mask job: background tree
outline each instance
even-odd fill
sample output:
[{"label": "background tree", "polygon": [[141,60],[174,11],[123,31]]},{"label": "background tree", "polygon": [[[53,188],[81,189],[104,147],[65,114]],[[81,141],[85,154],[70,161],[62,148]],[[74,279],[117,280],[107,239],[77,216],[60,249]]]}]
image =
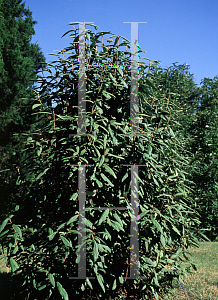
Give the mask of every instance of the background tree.
[{"label": "background tree", "polygon": [[0,171],[7,169],[9,171],[0,173],[0,212],[6,208],[4,199],[8,199],[9,195],[3,194],[5,188],[14,184],[16,176],[19,171],[17,167],[23,154],[17,151],[22,145],[24,140],[21,134],[14,136],[13,133],[30,132],[34,127],[34,120],[29,113],[31,109],[32,103],[30,99],[33,92],[32,87],[37,78],[37,72],[42,67],[41,62],[45,62],[45,58],[38,45],[30,43],[31,38],[35,33],[33,26],[38,22],[32,20],[32,12],[28,9],[24,8],[26,4],[19,0],[0,0]]},{"label": "background tree", "polygon": [[191,163],[192,171],[190,174],[190,178],[195,182],[195,190],[194,205],[201,216],[201,228],[207,228],[208,230],[206,234],[213,241],[218,235],[218,174],[217,170],[218,162],[217,156],[218,150],[218,126],[217,122],[218,96],[217,87],[218,89],[218,80],[216,76],[214,79],[204,78],[201,83],[201,87],[199,99],[199,103],[192,127],[192,142],[190,146],[193,158]]},{"label": "background tree", "polygon": [[218,216],[217,207],[217,143],[217,77],[213,80],[206,78],[201,83],[202,87],[196,87],[192,74],[190,74],[188,65],[179,65],[173,64],[173,66],[166,69],[162,69],[158,66],[150,67],[152,81],[154,85],[159,86],[160,92],[164,92],[167,101],[172,102],[175,108],[171,117],[173,124],[173,129],[179,139],[183,141],[180,151],[185,157],[189,158],[189,163],[186,167],[187,176],[190,180],[189,185],[192,189],[192,199],[189,205],[196,210],[200,215],[201,224],[199,228],[206,229],[206,235],[212,240],[217,236]]},{"label": "background tree", "polygon": [[[154,85],[159,87],[159,91],[165,95],[165,102],[171,103],[175,108],[172,112],[171,120],[173,121],[173,129],[177,136],[183,139],[183,153],[191,148],[189,147],[191,139],[190,130],[194,121],[198,105],[198,97],[200,93],[199,88],[197,88],[193,78],[193,74],[190,74],[189,70],[189,66],[186,64],[181,65],[177,65],[177,63],[173,63],[172,66],[168,67],[167,69],[161,68],[157,65],[150,67],[152,82]],[[159,119],[157,117],[157,122]]]}]

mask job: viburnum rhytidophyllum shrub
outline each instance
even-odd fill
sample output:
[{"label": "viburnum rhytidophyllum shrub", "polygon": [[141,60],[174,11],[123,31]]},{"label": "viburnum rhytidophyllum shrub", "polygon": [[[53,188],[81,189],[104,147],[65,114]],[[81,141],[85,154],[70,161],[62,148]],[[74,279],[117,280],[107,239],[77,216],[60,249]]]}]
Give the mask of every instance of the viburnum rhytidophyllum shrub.
[{"label": "viburnum rhytidophyllum shrub", "polygon": [[[183,166],[188,163],[187,158],[177,154],[178,150],[182,146],[173,131],[173,122],[170,117],[172,108],[171,101],[165,98],[147,77],[145,71],[148,65],[141,66],[138,79],[139,121],[138,135],[131,136],[130,104],[131,86],[131,67],[130,52],[118,50],[121,45],[130,48],[130,42],[125,39],[120,44],[117,36],[113,45],[104,45],[103,37],[111,32],[94,33],[90,30],[85,31],[86,51],[86,68],[85,72],[86,88],[86,135],[80,136],[78,130],[78,95],[82,87],[78,85],[79,77],[78,44],[79,40],[77,29],[71,31],[72,44],[62,52],[63,56],[47,65],[55,69],[48,69],[50,76],[41,78],[41,85],[37,90],[32,112],[38,116],[38,129],[27,137],[25,149],[30,158],[22,163],[17,183],[24,191],[22,199],[17,199],[17,205],[1,226],[1,241],[12,270],[23,284],[20,293],[23,300],[25,295],[29,295],[29,299],[90,299],[94,297],[105,299],[114,299],[122,294],[137,299],[151,299],[152,294],[156,296],[167,289],[175,275],[166,265],[175,266],[181,276],[189,270],[180,262],[189,258],[188,246],[196,245],[197,237],[195,226],[199,222],[194,212],[187,205],[189,191]],[[86,267],[84,279],[69,279],[77,276],[82,255],[80,249],[84,244],[86,252]],[[81,188],[80,181],[85,172],[86,178],[85,186],[86,192],[85,205],[81,208]],[[139,261],[133,255],[139,243]],[[97,52],[97,45],[102,35],[101,51]],[[137,242],[132,244],[133,235],[138,237]],[[57,103],[56,108],[52,111],[51,103]],[[131,202],[132,197],[137,194],[138,199]],[[138,278],[136,271],[137,265],[139,271]],[[83,174],[81,166],[85,166]],[[20,296],[17,291],[16,300]],[[135,269],[132,273],[131,264]],[[135,104],[132,109],[137,109]],[[81,224],[85,227],[82,231]],[[138,176],[136,169],[138,164]]]}]

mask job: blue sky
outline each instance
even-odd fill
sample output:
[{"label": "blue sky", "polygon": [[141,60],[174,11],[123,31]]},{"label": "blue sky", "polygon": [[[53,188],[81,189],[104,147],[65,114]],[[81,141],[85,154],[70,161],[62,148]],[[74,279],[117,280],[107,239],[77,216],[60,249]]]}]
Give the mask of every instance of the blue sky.
[{"label": "blue sky", "polygon": [[[218,26],[218,1],[214,0],[150,0],[120,1],[114,0],[106,1],[94,0],[90,1],[86,0],[82,1],[62,0],[26,0],[26,7],[32,11],[33,19],[39,23],[34,26],[35,34],[32,39],[32,43],[38,42],[38,43],[46,58],[47,63],[55,58],[47,53],[54,53],[53,50],[60,50],[68,46],[71,40],[60,37],[67,31],[74,28],[68,23],[79,21],[92,22],[99,27],[96,32],[105,31],[110,31],[113,33],[124,37],[131,41],[131,25],[123,22],[146,22],[148,23],[138,25],[139,39],[139,46],[147,52],[139,56],[161,61],[161,67],[165,68],[169,67],[172,63],[182,64],[187,63],[190,67],[190,71],[194,76],[195,83],[199,85],[201,80],[205,77],[214,78],[218,73],[218,62],[217,58],[218,48],[217,30]],[[86,26],[86,29],[95,30],[90,26]]]}]

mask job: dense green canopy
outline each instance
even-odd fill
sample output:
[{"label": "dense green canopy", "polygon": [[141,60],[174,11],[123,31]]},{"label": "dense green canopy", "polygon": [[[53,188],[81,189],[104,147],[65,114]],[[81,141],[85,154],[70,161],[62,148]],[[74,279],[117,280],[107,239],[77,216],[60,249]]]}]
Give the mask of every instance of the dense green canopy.
[{"label": "dense green canopy", "polygon": [[[9,185],[13,184],[16,177],[21,154],[15,154],[22,144],[23,139],[22,135],[14,136],[13,133],[29,132],[34,125],[34,119],[30,115],[31,107],[32,103],[29,96],[33,94],[32,87],[37,78],[37,72],[43,67],[41,62],[45,62],[45,58],[38,45],[31,43],[31,39],[35,32],[33,27],[37,22],[32,20],[32,12],[25,8],[25,4],[20,0],[0,0],[0,170],[7,169],[9,171],[0,173],[0,197],[3,196],[3,190]],[[3,208],[3,199],[1,198],[0,203],[0,212]]]}]

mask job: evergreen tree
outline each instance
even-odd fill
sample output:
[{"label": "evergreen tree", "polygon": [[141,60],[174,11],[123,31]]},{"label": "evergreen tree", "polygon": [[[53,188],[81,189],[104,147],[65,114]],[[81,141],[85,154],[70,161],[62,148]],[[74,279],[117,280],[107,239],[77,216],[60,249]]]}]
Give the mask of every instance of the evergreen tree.
[{"label": "evergreen tree", "polygon": [[[151,78],[154,85],[159,87],[159,95],[164,94],[165,98],[165,104],[173,106],[172,114],[170,115],[169,124],[173,125],[173,130],[176,135],[177,139],[182,141],[182,147],[177,149],[179,154],[185,156],[191,163],[193,160],[193,155],[192,146],[194,139],[193,131],[193,127],[195,122],[200,92],[194,81],[193,76],[189,71],[189,66],[185,64],[181,65],[177,65],[174,62],[170,67],[166,69],[162,69],[158,66],[150,67]],[[187,175],[191,173],[192,167],[190,163],[186,165],[186,169]],[[193,190],[193,198],[194,196],[194,183],[190,181],[189,185]],[[157,124],[160,122],[158,114],[156,120],[153,121],[157,123],[156,127],[157,126],[161,126]]]},{"label": "evergreen tree", "polygon": [[153,84],[158,85],[160,92],[165,94],[165,101],[172,103],[175,108],[175,113],[172,114],[171,119],[175,121],[176,128],[174,128],[177,133],[183,136],[184,143],[188,146],[190,143],[190,128],[195,118],[194,116],[196,112],[198,104],[198,97],[200,93],[199,88],[197,88],[195,83],[193,79],[193,74],[190,74],[189,69],[190,66],[185,64],[181,65],[177,65],[174,63],[166,69],[162,69],[159,67],[155,67],[155,71],[151,69],[151,73],[153,74]]},{"label": "evergreen tree", "polygon": [[218,81],[216,76],[214,79],[204,78],[201,83],[202,85],[201,90],[200,101],[193,126],[193,142],[191,146],[193,155],[192,171],[191,176],[196,185],[194,202],[197,209],[201,216],[201,228],[208,228],[207,236],[212,240],[216,239],[218,232],[218,188],[217,184],[218,180],[217,163],[217,149],[218,145],[217,130],[217,98],[218,94],[217,91]]},{"label": "evergreen tree", "polygon": [[[23,138],[19,133],[16,137],[13,133],[29,132],[34,125],[33,120],[29,114],[32,105],[31,96],[33,94],[32,87],[37,78],[37,71],[43,68],[42,62],[45,62],[45,58],[38,45],[30,42],[35,32],[33,27],[37,22],[32,20],[32,12],[25,8],[25,3],[21,3],[23,0],[0,0],[0,171],[9,170],[0,173],[0,194],[2,195],[6,187],[13,184],[17,174],[18,168],[16,169],[20,160],[20,154],[16,154],[18,149],[22,146]],[[0,211],[2,211],[4,204],[2,197],[0,203]]]},{"label": "evergreen tree", "polygon": [[[156,66],[154,68],[150,67],[151,75],[153,84],[159,87],[160,93],[164,92],[166,100],[169,104],[173,104],[174,108],[170,122],[173,122],[173,131],[176,132],[179,140],[183,140],[183,146],[179,151],[189,159],[189,164],[185,167],[189,181],[189,185],[192,190],[192,199],[189,206],[197,211],[200,215],[201,224],[200,228],[205,230],[208,237],[213,240],[216,238],[218,230],[218,205],[217,198],[218,194],[217,183],[217,78],[212,79],[206,78],[201,82],[202,85],[199,89],[194,82],[193,75],[188,72],[189,65],[179,65],[173,64],[173,67],[164,70]],[[160,121],[157,115],[156,120]]]}]

